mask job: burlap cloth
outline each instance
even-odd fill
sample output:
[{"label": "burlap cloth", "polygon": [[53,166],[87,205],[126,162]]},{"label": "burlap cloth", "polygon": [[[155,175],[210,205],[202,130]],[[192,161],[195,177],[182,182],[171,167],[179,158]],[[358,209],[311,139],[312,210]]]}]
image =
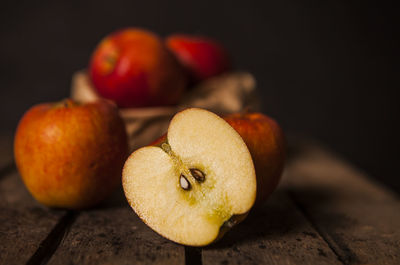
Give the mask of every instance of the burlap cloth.
[{"label": "burlap cloth", "polygon": [[[221,115],[243,111],[245,109],[250,109],[253,111],[258,111],[260,107],[260,101],[256,94],[256,83],[254,78],[250,73],[242,72],[233,72],[209,79],[188,90],[180,102],[177,106],[160,107],[120,109],[120,113],[125,122],[131,151],[150,143],[165,133],[167,130],[169,122],[173,115],[179,111],[189,107],[197,107],[207,109]],[[71,97],[80,102],[87,102],[94,101],[99,97],[93,87],[85,71],[81,71],[74,74],[72,80]]]}]

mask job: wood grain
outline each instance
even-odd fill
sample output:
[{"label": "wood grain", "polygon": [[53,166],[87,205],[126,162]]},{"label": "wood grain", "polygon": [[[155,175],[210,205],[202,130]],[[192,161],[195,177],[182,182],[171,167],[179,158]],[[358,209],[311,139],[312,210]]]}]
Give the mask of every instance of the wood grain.
[{"label": "wood grain", "polygon": [[[181,246],[161,237],[145,225],[135,214],[126,203],[121,190],[97,208],[77,213],[47,209],[36,202],[25,189],[20,177],[14,167],[2,172],[0,182],[0,264],[71,264],[250,264],[400,264],[400,201],[398,196],[389,190],[370,180],[360,172],[330,153],[314,145],[297,144],[294,149],[296,155],[289,161],[283,181],[278,189],[261,209],[250,214],[246,220],[231,231],[217,243],[205,248],[193,248]],[[0,158],[7,162],[7,155],[3,154]]]},{"label": "wood grain", "polygon": [[124,201],[119,205],[114,205],[118,202],[114,200],[110,205],[104,205],[98,209],[82,212],[72,226],[67,236],[48,263],[53,265],[58,264],[184,264],[185,260],[185,256],[184,247],[176,244],[160,236],[153,231],[142,222],[128,205]]},{"label": "wood grain", "polygon": [[39,205],[29,194],[23,185],[20,176],[15,172],[3,176],[0,180],[0,264],[25,264],[35,252],[64,213],[61,211],[55,211],[49,210]]},{"label": "wood grain", "polygon": [[321,149],[311,145],[299,145],[300,154],[290,164],[288,168],[288,183],[294,200],[323,236],[345,264],[400,264],[400,201],[397,195],[369,179],[360,172],[331,154]]},{"label": "wood grain", "polygon": [[291,201],[287,195],[284,187],[280,187],[260,210],[251,214],[244,222],[240,224],[231,231],[215,245],[209,247],[203,250],[202,256],[203,260],[203,264],[313,264],[341,264],[326,242],[321,237],[300,212]]}]

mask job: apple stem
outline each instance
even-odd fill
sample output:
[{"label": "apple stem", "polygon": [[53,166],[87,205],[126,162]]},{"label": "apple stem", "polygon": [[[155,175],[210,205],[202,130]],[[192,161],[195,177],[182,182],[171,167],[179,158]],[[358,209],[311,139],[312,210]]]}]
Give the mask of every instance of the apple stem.
[{"label": "apple stem", "polygon": [[172,152],[170,145],[166,143],[163,143],[161,146],[161,147],[164,151],[165,152],[168,154],[171,154],[171,150]]},{"label": "apple stem", "polygon": [[66,99],[64,99],[61,104],[62,104],[63,107],[67,108],[72,107],[77,105],[74,101],[68,98]]},{"label": "apple stem", "polygon": [[252,109],[252,107],[251,106],[247,106],[240,112],[244,115],[248,114],[252,112],[253,112]]}]

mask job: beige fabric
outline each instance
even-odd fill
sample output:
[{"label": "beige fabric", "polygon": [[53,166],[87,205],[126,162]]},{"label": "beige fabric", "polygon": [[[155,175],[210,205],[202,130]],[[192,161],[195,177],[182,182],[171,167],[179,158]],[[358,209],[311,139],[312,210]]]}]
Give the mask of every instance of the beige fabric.
[{"label": "beige fabric", "polygon": [[[131,151],[150,143],[162,135],[167,131],[168,125],[170,120],[175,113],[189,107],[197,107],[207,109],[221,115],[242,111],[248,108],[255,111],[259,110],[260,104],[256,92],[256,86],[254,77],[251,74],[243,72],[232,72],[205,81],[188,91],[177,106],[165,107],[138,108],[120,109],[120,113],[125,122],[130,144]],[[87,102],[94,101],[99,97],[93,87],[85,71],[81,71],[74,74],[72,80],[71,97],[80,102]]]}]

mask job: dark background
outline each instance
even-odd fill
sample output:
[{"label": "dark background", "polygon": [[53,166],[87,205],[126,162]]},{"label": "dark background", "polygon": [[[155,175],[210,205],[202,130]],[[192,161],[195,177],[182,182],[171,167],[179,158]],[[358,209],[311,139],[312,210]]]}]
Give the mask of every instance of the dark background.
[{"label": "dark background", "polygon": [[399,158],[398,100],[397,91],[399,84],[395,66],[398,62],[397,51],[399,47],[398,25],[393,22],[399,11],[387,3],[365,1],[358,3],[343,0],[309,1],[286,0],[278,1],[117,1],[107,2],[97,1],[17,1],[2,4],[0,11],[0,64],[1,112],[0,123],[2,132],[13,131],[19,119],[29,107],[40,102],[58,100],[68,95],[72,72],[86,68],[92,50],[102,37],[119,28],[129,26],[140,26],[154,31],[163,36],[176,32],[201,34],[219,39],[231,53],[237,68],[252,72],[256,76],[263,103],[263,111],[277,119],[286,132],[298,134],[317,139],[375,178],[400,191],[400,177],[396,169]]}]

